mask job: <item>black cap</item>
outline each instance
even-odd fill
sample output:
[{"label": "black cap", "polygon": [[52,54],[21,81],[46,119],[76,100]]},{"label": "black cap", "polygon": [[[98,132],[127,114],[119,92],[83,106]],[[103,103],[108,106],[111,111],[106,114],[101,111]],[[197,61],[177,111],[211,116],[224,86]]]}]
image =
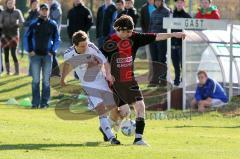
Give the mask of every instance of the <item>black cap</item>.
[{"label": "black cap", "polygon": [[45,9],[49,10],[49,8],[48,4],[44,3],[40,5],[40,9],[43,10],[41,9]]}]

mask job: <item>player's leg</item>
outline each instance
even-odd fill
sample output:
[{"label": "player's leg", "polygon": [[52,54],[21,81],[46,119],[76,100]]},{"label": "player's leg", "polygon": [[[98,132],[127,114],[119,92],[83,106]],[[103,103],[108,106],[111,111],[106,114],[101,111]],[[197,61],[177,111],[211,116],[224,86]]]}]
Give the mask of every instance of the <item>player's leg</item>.
[{"label": "player's leg", "polygon": [[[108,107],[106,107],[105,102],[110,103],[109,99],[104,99],[103,94],[108,92],[101,90],[100,90],[87,87],[84,87],[85,92],[89,95],[88,97],[89,105],[89,109],[95,109],[99,117],[100,126],[100,130],[101,132],[104,136],[104,141],[110,141],[112,145],[113,144],[120,144],[120,143],[116,138],[112,131],[107,115],[108,111],[109,113]],[[110,104],[108,105],[113,105],[111,104]]]},{"label": "player's leg", "polygon": [[117,108],[112,109],[110,113],[109,119],[111,126],[115,131],[115,132],[119,132],[118,131],[124,118],[128,118],[130,116],[131,112],[131,111],[128,104],[126,104]]},{"label": "player's leg", "polygon": [[144,142],[142,138],[143,136],[145,125],[145,104],[143,100],[139,100],[141,101],[138,101],[134,103],[134,107],[136,115],[136,130],[134,144],[139,145],[148,145],[148,144]]},{"label": "player's leg", "polygon": [[100,128],[102,129],[100,129],[105,136],[106,134],[107,140],[111,142],[111,144],[115,144],[116,145],[120,144],[120,143],[116,138],[112,131],[109,121],[107,116],[106,109],[103,103],[101,103],[97,105],[95,109],[97,112],[99,116]]}]

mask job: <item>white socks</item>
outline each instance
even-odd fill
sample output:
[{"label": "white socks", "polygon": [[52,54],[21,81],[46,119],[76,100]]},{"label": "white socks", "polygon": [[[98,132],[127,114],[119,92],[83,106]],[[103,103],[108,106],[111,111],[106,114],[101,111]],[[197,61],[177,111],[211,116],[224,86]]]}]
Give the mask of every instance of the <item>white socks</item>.
[{"label": "white socks", "polygon": [[100,126],[105,134],[110,141],[112,138],[115,138],[115,136],[112,131],[111,128],[108,118],[105,116],[101,116],[103,117],[99,117],[100,125]]}]

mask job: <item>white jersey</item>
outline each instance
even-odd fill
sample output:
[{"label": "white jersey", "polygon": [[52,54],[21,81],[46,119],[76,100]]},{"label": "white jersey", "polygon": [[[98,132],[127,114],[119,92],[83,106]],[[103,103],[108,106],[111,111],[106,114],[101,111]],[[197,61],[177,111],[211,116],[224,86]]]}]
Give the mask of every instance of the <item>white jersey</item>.
[{"label": "white jersey", "polygon": [[[64,58],[65,62],[69,63],[73,66],[74,64],[74,70],[78,76],[80,81],[81,86],[84,86],[98,89],[103,90],[110,91],[109,87],[105,78],[105,71],[103,65],[103,64],[107,62],[107,60],[100,50],[92,43],[88,41],[88,46],[84,54],[78,54],[73,46],[68,49],[64,54]],[[98,66],[100,67],[95,67],[98,65],[96,64],[95,63],[93,67],[90,66],[89,61],[93,60],[93,59],[98,61],[99,65]],[[98,69],[95,68],[100,68]]]}]

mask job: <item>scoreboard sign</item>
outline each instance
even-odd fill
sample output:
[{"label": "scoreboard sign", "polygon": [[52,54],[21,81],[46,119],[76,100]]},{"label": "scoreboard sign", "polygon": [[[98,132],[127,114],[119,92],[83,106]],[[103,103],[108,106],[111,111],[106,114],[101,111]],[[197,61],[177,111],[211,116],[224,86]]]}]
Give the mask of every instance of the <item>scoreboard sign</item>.
[{"label": "scoreboard sign", "polygon": [[163,28],[168,29],[175,29],[192,30],[227,30],[228,23],[226,22],[228,21],[218,20],[213,20],[199,19],[181,18],[164,18],[163,23]]}]

